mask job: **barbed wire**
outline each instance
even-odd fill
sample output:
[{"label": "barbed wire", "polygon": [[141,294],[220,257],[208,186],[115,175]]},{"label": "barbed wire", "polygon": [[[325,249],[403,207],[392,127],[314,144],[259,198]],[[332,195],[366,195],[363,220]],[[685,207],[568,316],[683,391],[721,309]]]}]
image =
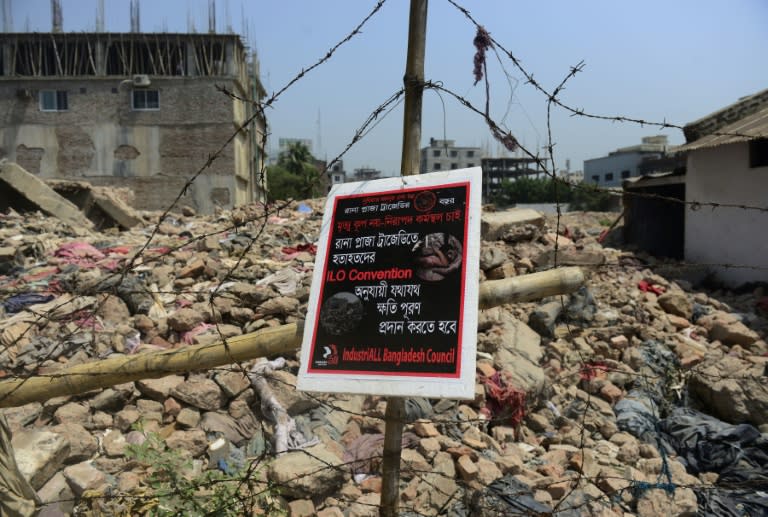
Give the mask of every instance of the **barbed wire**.
[{"label": "barbed wire", "polygon": [[[488,34],[489,39],[495,47],[501,50],[524,76],[527,84],[529,84],[546,97],[548,102],[553,103],[576,116],[606,121],[637,124],[637,125],[658,127],[662,129],[676,129],[683,130],[686,126],[665,121],[661,122],[620,115],[614,116],[590,113],[583,109],[574,108],[562,102],[557,96],[562,89],[558,87],[554,91],[550,92],[540,84],[515,55],[494,38]],[[479,30],[485,31],[484,27],[473,17],[468,9],[460,5],[454,0],[446,0],[459,11]],[[759,137],[766,138],[768,134],[759,135],[735,132],[723,132],[715,131],[708,134],[715,136],[728,136],[752,139]],[[571,77],[583,70],[585,65],[583,61],[571,68]]]},{"label": "barbed wire", "polygon": [[[177,288],[151,291],[158,294],[190,295],[207,298],[218,335],[226,344],[215,310],[214,299],[232,296],[224,291],[226,282],[239,280],[238,272],[249,255],[253,254],[253,246],[264,237],[268,223],[268,217],[288,207],[291,199],[273,206],[264,205],[260,213],[246,214],[242,220],[229,222],[223,229],[202,233],[152,256],[150,245],[156,238],[161,224],[195,181],[221,154],[241,130],[260,117],[265,118],[265,109],[271,107],[280,95],[315,68],[330,59],[337,48],[357,34],[361,28],[384,4],[381,0],[360,24],[316,63],[300,73],[264,102],[245,98],[220,86],[218,90],[234,99],[255,105],[255,113],[240,126],[227,141],[208,157],[204,165],[190,178],[172,204],[163,212],[146,241],[134,254],[123,259],[123,267],[107,276],[119,279],[116,286],[103,281],[94,286],[70,291],[77,296],[95,295],[107,293],[119,296],[118,287],[129,272],[135,272],[138,266],[148,266],[161,262],[166,257],[213,236],[248,227],[247,243],[235,256],[235,260],[214,283],[212,289],[195,289]],[[569,107],[558,100],[567,82],[583,70],[583,63],[577,64],[550,94],[524,69],[513,55],[491,38],[493,45],[504,52],[525,76],[529,83],[546,97],[549,168],[546,161],[522,147],[512,134],[494,121],[489,113],[490,95],[487,65],[483,62],[486,92],[485,111],[477,109],[462,97],[437,82],[425,82],[424,87],[448,94],[466,108],[484,118],[492,134],[503,143],[519,146],[529,157],[534,158],[550,177],[559,181],[555,173],[555,145],[550,116],[552,105],[571,111],[571,115],[673,128],[683,128],[666,122],[655,123],[629,117],[609,117],[589,114]],[[659,490],[670,491],[686,488],[697,490],[715,490],[727,486],[703,483],[699,485],[675,483],[670,479],[653,483],[612,476],[589,476],[578,470],[576,476],[568,480],[570,484],[567,495],[559,499],[552,510],[551,516],[576,508],[586,508],[591,503],[614,504],[616,496],[635,491]],[[236,479],[248,494],[238,494],[232,505],[251,503],[262,495],[277,492],[295,482],[328,469],[341,470],[348,476],[359,461],[376,461],[384,458],[380,454],[332,465],[303,448],[300,453],[309,455],[324,465],[317,470],[299,475],[283,483],[265,482],[255,478],[256,468],[279,457],[273,454],[265,454],[248,465],[246,472]],[[580,375],[585,368],[599,369],[607,373],[619,373],[631,377],[639,386],[667,381],[665,375],[639,371],[629,371],[609,364],[594,364],[603,359],[597,352],[589,355],[576,348],[577,361],[567,366],[559,376],[571,385],[580,385]],[[447,499],[436,512],[448,512],[452,504],[464,502],[468,493],[477,492],[477,486],[458,477],[439,472],[436,474],[457,482],[456,491],[446,491],[430,480],[435,473],[409,465],[405,473],[418,479]],[[314,179],[313,185],[317,184],[328,169],[364,137],[399,104],[404,92],[400,89],[375,108],[355,132],[347,145]],[[575,506],[566,503],[567,497],[585,483],[596,484],[601,478],[628,482],[627,487],[604,493],[603,497],[585,501]],[[727,380],[750,381],[765,390],[764,377],[742,372],[730,375],[710,372],[702,363],[684,372],[687,376],[696,375],[715,381]],[[626,195],[685,204],[694,209],[705,207],[768,211],[768,207],[757,207],[737,204],[688,201],[646,193],[626,193]],[[586,395],[584,410],[572,423],[579,429],[578,451],[588,450],[588,438],[591,433],[588,418],[590,411],[594,411],[593,394],[583,383]],[[320,407],[358,417],[383,421],[384,416],[375,409],[353,411],[323,397],[305,394]],[[36,313],[33,305],[27,311],[35,317],[32,326],[57,329],[61,320],[55,314],[55,309],[63,307],[63,302],[46,313]],[[143,495],[131,494],[106,494],[92,498],[107,501],[123,497],[148,501],[160,497],[185,495],[177,489]],[[768,266],[736,264],[706,264],[675,261],[669,264],[682,268],[721,267],[766,270]],[[659,264],[606,264],[593,265],[597,273],[607,270],[633,271],[637,269],[652,269]],[[13,377],[60,378],[72,374],[65,371],[33,372],[13,372]],[[486,427],[507,424],[505,417],[465,419],[462,423]],[[566,317],[567,337],[571,342],[586,325]],[[402,501],[400,509],[415,515],[434,515],[433,511],[425,512],[414,503]],[[424,418],[437,426],[450,427],[458,422],[449,416]],[[217,373],[225,371],[248,375],[241,363],[233,360],[231,366],[211,369]],[[59,338],[67,340],[88,329],[88,324],[78,323]],[[554,248],[554,268],[560,267],[562,251],[556,238]],[[295,388],[290,381],[270,377],[270,382],[290,390]],[[561,204],[557,202],[556,234],[560,234],[562,221]],[[447,0],[479,27],[468,11],[452,0]],[[749,488],[763,488],[754,481],[728,487]],[[195,489],[208,488],[224,480],[196,484]],[[50,355],[38,360],[36,371],[47,361],[58,359]],[[564,479],[536,485],[537,489],[548,488]],[[21,289],[1,288],[0,294],[20,293]],[[266,184],[266,165],[262,164],[262,185]],[[30,331],[31,327],[13,342],[17,345]],[[262,148],[266,147],[267,130],[262,133]],[[145,293],[145,290],[123,290],[122,293]],[[90,313],[95,315],[102,304],[98,302]],[[632,512],[631,506],[620,502],[625,511]],[[91,328],[93,343],[98,332]],[[371,503],[358,503],[372,508],[378,507]],[[564,310],[566,297],[559,297]],[[88,393],[73,399],[88,399]],[[80,497],[67,502],[81,502]],[[101,375],[96,371],[87,375]],[[673,460],[662,457],[664,462]],[[582,399],[575,397],[570,402]],[[223,506],[220,511],[230,509]]]},{"label": "barbed wire", "polygon": [[504,130],[493,120],[481,110],[472,104],[468,99],[445,87],[440,82],[427,80],[424,84],[424,89],[434,89],[446,93],[462,105],[483,118],[491,131],[492,135],[503,144],[520,149],[525,155],[534,160],[537,166],[557,184],[586,192],[602,192],[618,197],[624,197],[659,200],[689,206],[692,211],[707,207],[712,208],[731,208],[745,210],[751,210],[768,213],[768,206],[758,206],[739,203],[725,203],[697,200],[686,200],[654,193],[628,191],[628,190],[621,191],[580,182],[572,182],[565,178],[556,175],[553,164],[551,169],[545,160],[525,147],[509,132]]}]

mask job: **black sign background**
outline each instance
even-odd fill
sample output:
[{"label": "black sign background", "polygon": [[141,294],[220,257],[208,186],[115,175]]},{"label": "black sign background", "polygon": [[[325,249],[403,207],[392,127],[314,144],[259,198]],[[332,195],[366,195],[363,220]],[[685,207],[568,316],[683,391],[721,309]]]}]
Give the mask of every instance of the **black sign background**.
[{"label": "black sign background", "polygon": [[[315,373],[395,374],[458,377],[460,372],[463,290],[466,262],[467,207],[469,196],[469,183],[452,184],[337,197],[331,223],[316,317],[308,372]],[[424,248],[437,240],[444,245],[436,256],[442,259],[448,254],[458,252],[460,265],[446,274],[428,275],[431,279],[426,280],[417,276],[424,266]],[[380,280],[350,280],[350,276],[369,271],[386,271],[395,268],[408,278],[387,280],[386,296],[363,299],[355,295],[355,287],[380,285]],[[418,234],[418,242],[384,247],[356,247],[339,249],[336,240],[372,236],[378,240],[380,234],[390,235],[399,233]],[[381,314],[377,304],[384,303],[393,298],[397,304],[415,302],[420,303],[420,312],[406,317],[399,309],[396,314]],[[369,263],[336,264],[334,255],[375,251],[375,262]],[[419,285],[419,296],[392,297],[391,285]],[[402,333],[381,333],[380,324],[386,321],[403,321]],[[411,321],[434,321],[431,332],[408,331]],[[439,322],[455,322],[452,332],[438,330]],[[327,323],[329,312],[334,312],[336,326]],[[378,207],[364,212],[363,207]]]}]

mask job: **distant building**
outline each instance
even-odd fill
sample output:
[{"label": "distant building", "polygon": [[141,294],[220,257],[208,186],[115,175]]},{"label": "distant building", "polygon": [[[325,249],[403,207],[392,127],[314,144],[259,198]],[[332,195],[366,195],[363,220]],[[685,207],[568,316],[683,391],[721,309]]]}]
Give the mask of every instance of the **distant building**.
[{"label": "distant building", "polygon": [[[253,104],[242,99],[259,99],[265,94],[258,77],[258,63],[235,34],[109,33],[50,33],[0,33],[0,157],[13,161],[42,178],[89,180],[94,185],[128,187],[134,191],[136,209],[164,209],[184,190],[181,203],[191,205],[201,213],[211,213],[215,207],[228,208],[264,198],[263,184],[259,180],[264,156],[262,144],[266,121],[254,111]],[[213,161],[208,160],[233,134],[235,130],[253,117]],[[186,186],[189,179],[199,173],[193,184]],[[227,96],[220,87],[234,94]]]},{"label": "distant building", "polygon": [[328,184],[328,191],[333,185],[341,184],[346,182],[346,173],[344,167],[343,160],[338,160],[327,170]]},{"label": "distant building", "polygon": [[352,181],[366,181],[371,180],[378,179],[382,177],[382,172],[376,169],[368,167],[362,167],[354,170],[353,174]]},{"label": "distant building", "polygon": [[667,153],[671,150],[668,144],[666,135],[643,137],[641,144],[618,149],[612,152],[608,156],[586,160],[584,162],[584,181],[602,187],[621,187],[623,181],[629,178],[639,176],[643,174],[642,164],[649,160],[658,160],[666,157]]},{"label": "distant building", "polygon": [[310,153],[313,153],[313,142],[311,139],[293,138],[278,138],[278,155],[288,150],[289,147],[293,144],[302,144],[308,149]]},{"label": "distant building", "polygon": [[481,158],[482,174],[482,195],[483,203],[491,202],[495,199],[501,188],[504,181],[513,181],[520,177],[527,176],[539,177],[539,175],[545,173],[543,166],[547,159],[526,158],[518,157],[502,157],[500,158]]},{"label": "distant building", "polygon": [[481,147],[462,147],[456,146],[454,140],[440,140],[431,138],[429,146],[421,149],[420,164],[420,173],[424,173],[445,170],[450,170],[480,166],[483,153]]},{"label": "distant building", "polygon": [[579,183],[583,182],[584,178],[584,171],[567,171],[565,172],[561,172],[560,175],[561,177],[570,183]]}]

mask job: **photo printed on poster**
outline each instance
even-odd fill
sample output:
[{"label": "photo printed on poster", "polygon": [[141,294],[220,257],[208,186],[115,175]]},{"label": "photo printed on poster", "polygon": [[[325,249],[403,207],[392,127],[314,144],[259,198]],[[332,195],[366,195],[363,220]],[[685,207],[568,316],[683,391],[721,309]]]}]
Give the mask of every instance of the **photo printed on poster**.
[{"label": "photo printed on poster", "polygon": [[417,375],[455,378],[460,375],[461,336],[466,253],[469,183],[452,184],[336,197],[332,219],[314,328],[308,371],[312,373],[339,373]]}]

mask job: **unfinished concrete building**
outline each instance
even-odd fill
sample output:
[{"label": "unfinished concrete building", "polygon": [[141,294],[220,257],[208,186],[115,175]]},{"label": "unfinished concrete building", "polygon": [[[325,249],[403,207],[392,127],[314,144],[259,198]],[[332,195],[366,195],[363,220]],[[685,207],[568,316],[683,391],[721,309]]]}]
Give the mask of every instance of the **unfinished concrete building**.
[{"label": "unfinished concrete building", "polygon": [[[0,157],[13,161],[43,179],[85,179],[94,184],[128,187],[135,192],[134,206],[139,209],[166,209],[182,190],[190,177],[203,168],[203,172],[186,191],[180,203],[190,205],[202,213],[210,213],[217,207],[228,208],[264,198],[264,183],[261,179],[265,122],[259,115],[239,130],[254,114],[253,104],[244,100],[264,97],[255,56],[250,56],[237,34],[113,33],[53,33],[0,33]],[[235,133],[234,140],[205,168],[210,157]],[[223,87],[235,96],[224,95],[217,87]]]}]

